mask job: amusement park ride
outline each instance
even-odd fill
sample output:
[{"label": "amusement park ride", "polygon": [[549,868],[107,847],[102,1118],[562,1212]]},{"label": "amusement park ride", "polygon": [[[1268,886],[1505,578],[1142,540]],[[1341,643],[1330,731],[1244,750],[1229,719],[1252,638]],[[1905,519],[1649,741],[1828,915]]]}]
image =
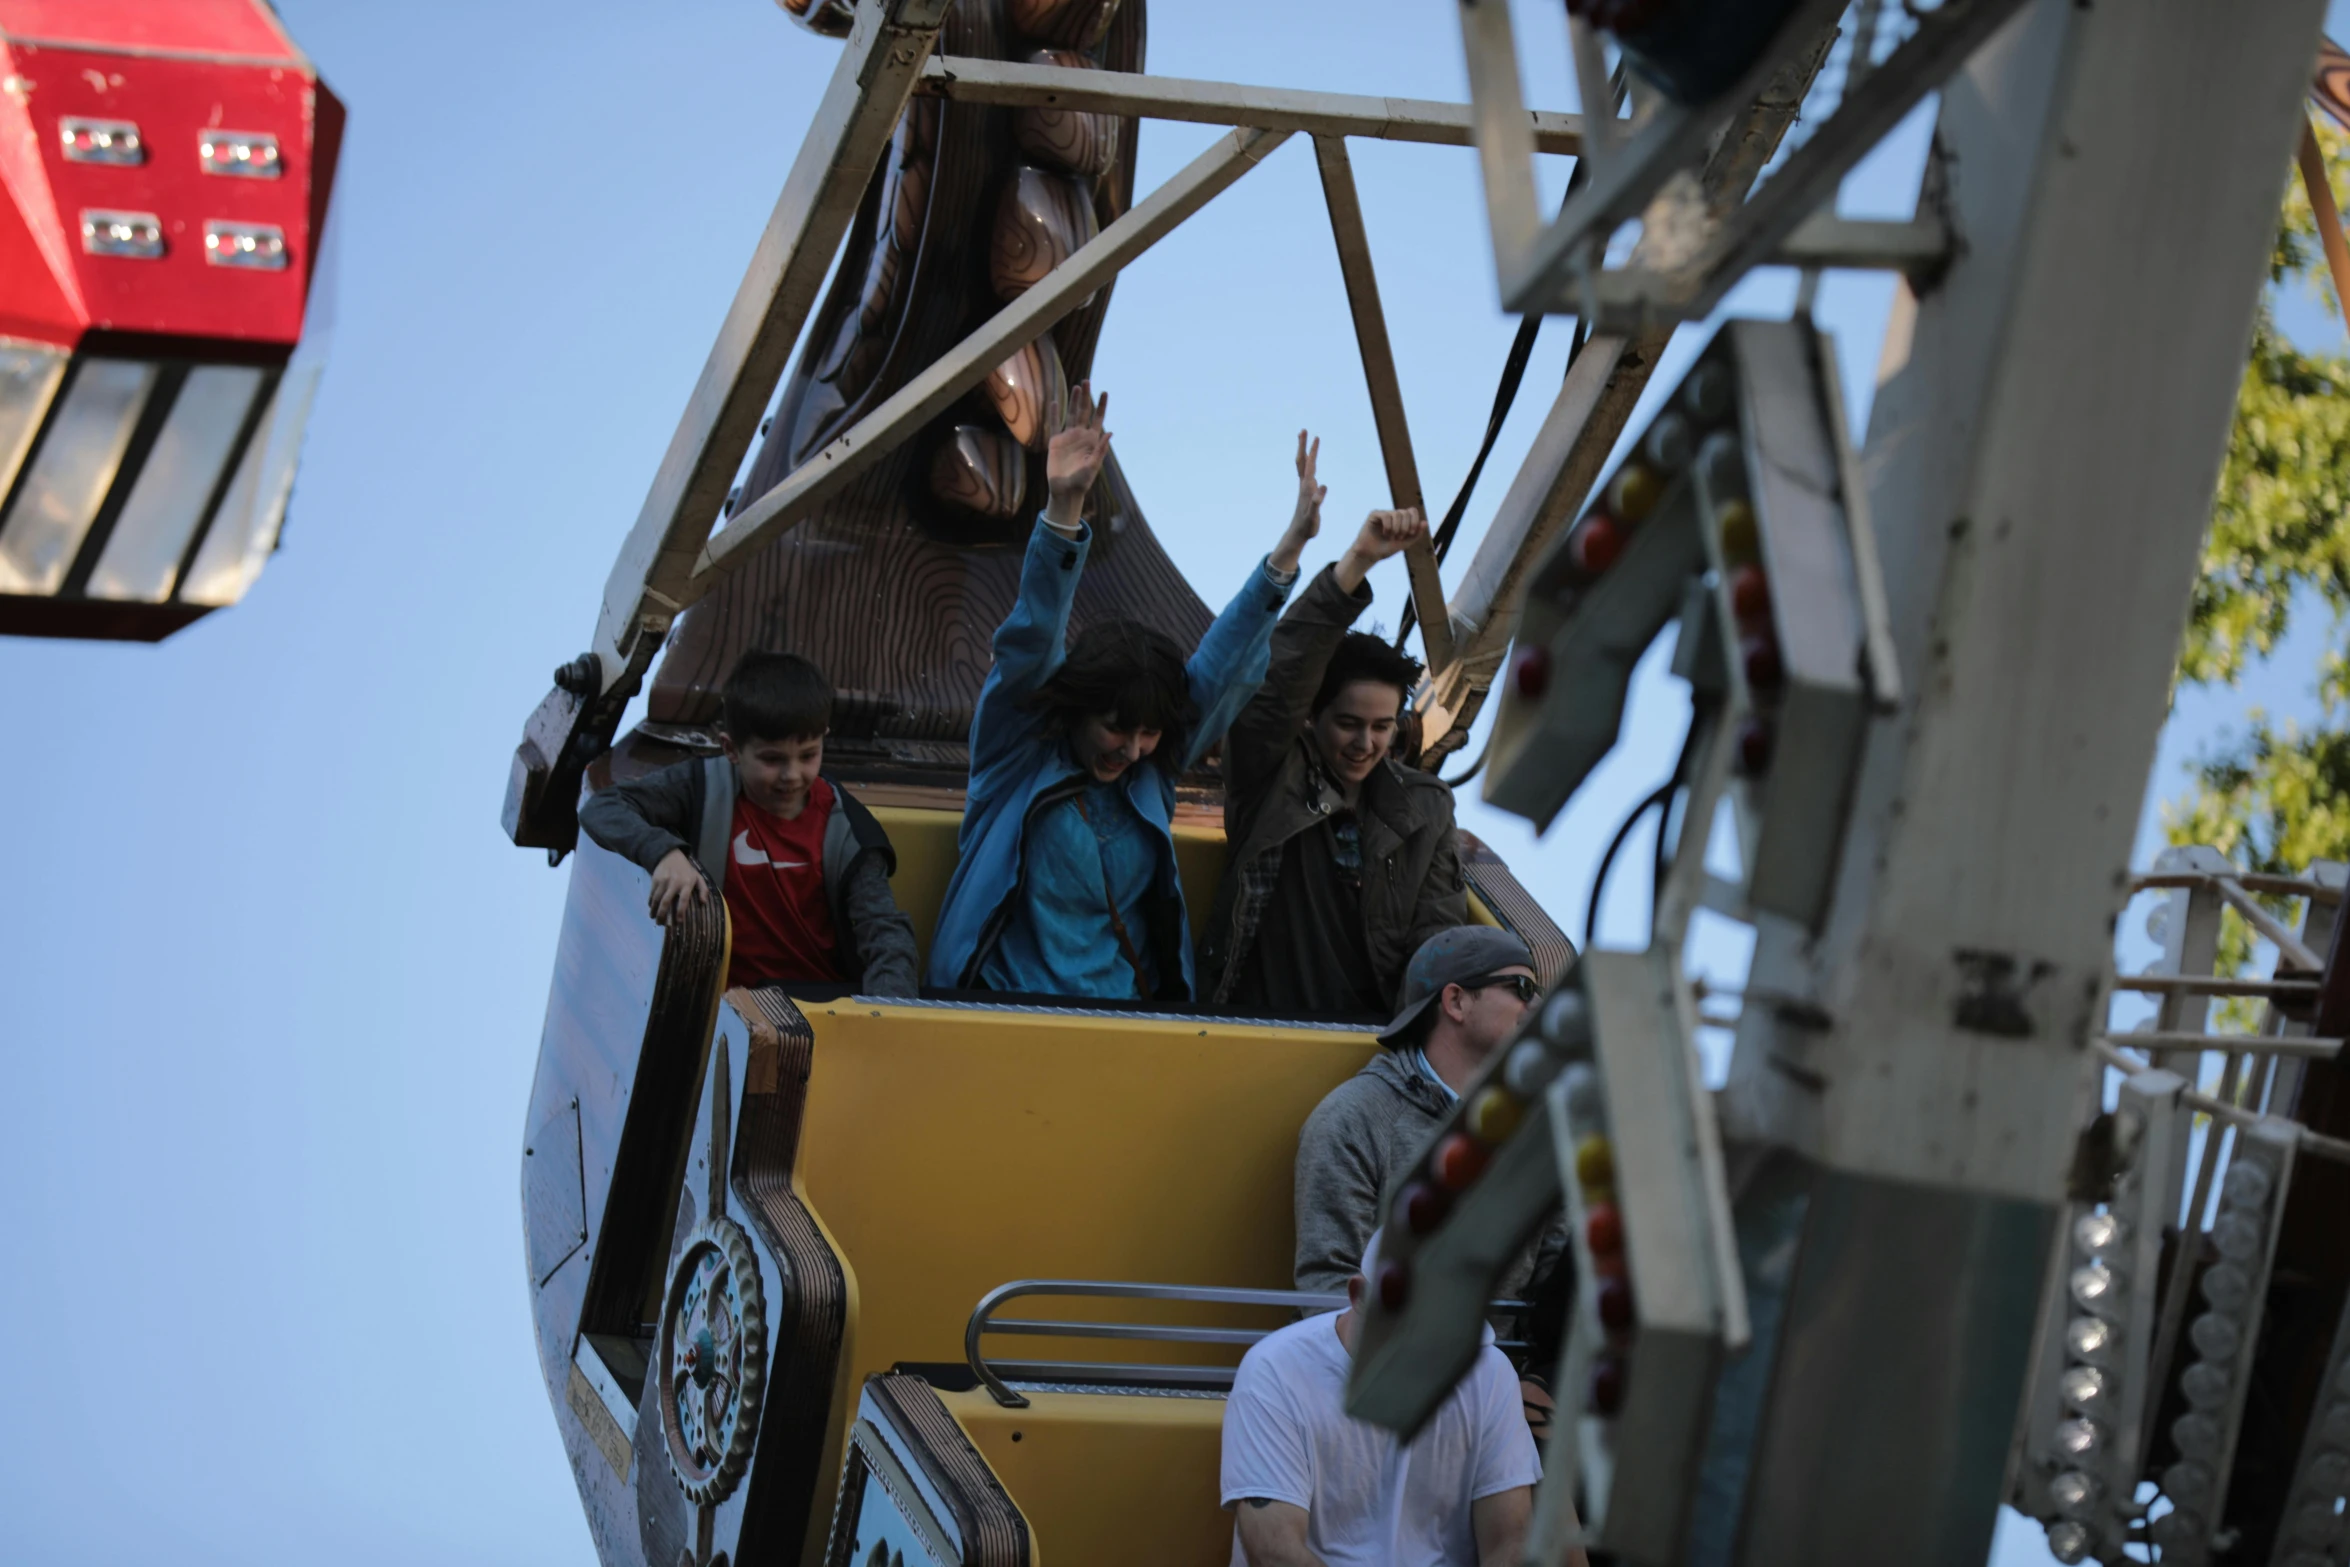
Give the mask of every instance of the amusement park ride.
[{"label": "amusement park ride", "polygon": [[[580,792],[715,748],[716,684],[746,648],[807,652],[843,689],[827,760],[896,841],[895,893],[925,940],[954,858],[970,710],[1037,500],[1053,411],[1089,369],[1118,272],[1294,135],[1312,138],[1395,503],[1423,499],[1347,153],[1354,137],[1474,148],[1505,310],[1580,318],[1570,370],[1472,559],[1448,591],[1434,546],[1407,562],[1429,673],[1414,702],[1426,766],[1457,750],[1497,686],[1485,795],[1545,825],[1616,741],[1634,663],[1669,627],[1693,703],[1646,950],[1579,955],[1490,853],[1463,843],[1475,914],[1528,937],[1552,990],[1395,1194],[1354,1369],[1353,1411],[1411,1433],[1473,1356],[1499,1269],[1556,1203],[1574,1220],[1578,1279],[1528,1562],[1559,1564],[1577,1547],[1640,1567],[1982,1562],[2003,1500],[2042,1522],[2061,1561],[2350,1562],[2349,964],[2336,942],[2341,868],[2267,881],[2190,850],[2133,880],[2125,867],[2320,33],[2321,1],[1574,0],[1568,34],[1588,116],[1527,111],[1507,4],[1461,0],[1472,102],[1450,105],[1148,76],[1141,0],[784,0],[842,58],[606,590],[589,651],[562,667],[515,755],[504,820],[514,842],[575,860],[522,1159],[526,1249],[541,1365],[599,1552],[611,1564],[1203,1562],[1233,1549],[1215,1483],[1222,1400],[1238,1351],[1312,1298],[1289,1291],[1291,1159],[1304,1115],[1375,1047],[1360,1030],[1210,1014],[723,989],[730,935],[715,900],[664,931],[645,918],[644,873],[577,837]],[[1757,265],[1888,269],[1901,279],[1866,440],[1847,432],[1835,359],[1808,316],[1723,326],[1637,432],[1629,422],[1669,337]],[[1086,507],[1098,541],[1076,618],[1139,617],[1189,641],[1208,622],[1112,461]],[[1680,944],[1700,907],[1756,930],[1727,1086],[1700,1080]],[[1941,95],[1916,214],[1892,223],[1838,217],[1840,180],[1919,101]],[[1205,910],[1223,853],[1211,773],[1187,780],[1176,831],[1192,908]],[[1134,188],[1143,119],[1232,128],[1154,192]],[[2162,899],[2163,964],[2117,977],[2112,924],[2138,892]],[[2275,944],[2276,979],[2214,975],[2223,907]],[[2160,999],[2152,1033],[2108,1035],[2116,989]],[[1561,210],[1537,207],[1536,154],[1578,160]],[[2266,1007],[2259,1033],[2207,1032],[2214,997]],[[1006,1336],[1089,1344],[1083,1358],[1005,1359]],[[1737,875],[1704,862],[1717,816],[1735,825]],[[649,674],[648,717],[615,739]]]},{"label": "amusement park ride", "polygon": [[262,0],[0,0],[0,634],[156,641],[244,595],[278,542],[324,349],[322,243],[345,112]]}]

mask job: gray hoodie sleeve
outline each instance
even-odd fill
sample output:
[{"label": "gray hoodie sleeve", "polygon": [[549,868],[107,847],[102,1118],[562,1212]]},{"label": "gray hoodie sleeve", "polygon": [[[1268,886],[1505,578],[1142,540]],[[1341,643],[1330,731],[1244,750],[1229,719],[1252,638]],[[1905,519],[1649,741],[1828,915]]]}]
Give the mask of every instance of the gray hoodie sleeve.
[{"label": "gray hoodie sleeve", "polygon": [[1356,1078],[1332,1093],[1310,1114],[1301,1133],[1295,1169],[1295,1282],[1298,1290],[1342,1292],[1355,1273],[1370,1236],[1378,1226],[1383,1170],[1377,1140],[1358,1089],[1363,1079]]},{"label": "gray hoodie sleeve", "polygon": [[702,762],[690,761],[659,770],[643,778],[593,793],[579,808],[579,824],[594,842],[651,872],[671,850],[683,849],[692,856],[691,836],[697,829],[700,807]]},{"label": "gray hoodie sleeve", "polygon": [[907,998],[917,996],[916,942],[910,921],[895,902],[880,853],[862,855],[849,873],[842,891],[843,906],[850,921],[863,972],[857,986],[861,994]]}]

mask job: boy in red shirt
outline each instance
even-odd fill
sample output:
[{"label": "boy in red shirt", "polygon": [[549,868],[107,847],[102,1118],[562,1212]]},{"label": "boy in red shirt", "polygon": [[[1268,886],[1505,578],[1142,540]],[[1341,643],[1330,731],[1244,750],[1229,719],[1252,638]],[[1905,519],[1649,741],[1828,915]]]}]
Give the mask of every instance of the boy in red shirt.
[{"label": "boy in red shirt", "polygon": [[849,984],[858,994],[909,997],[916,994],[916,946],[911,926],[889,890],[896,862],[887,834],[864,806],[821,773],[833,689],[812,663],[794,655],[755,652],[744,655],[722,688],[724,755],[680,764],[592,795],[580,810],[580,824],[595,842],[651,871],[650,914],[665,926],[688,904],[722,895],[734,928],[729,986],[781,983]]}]

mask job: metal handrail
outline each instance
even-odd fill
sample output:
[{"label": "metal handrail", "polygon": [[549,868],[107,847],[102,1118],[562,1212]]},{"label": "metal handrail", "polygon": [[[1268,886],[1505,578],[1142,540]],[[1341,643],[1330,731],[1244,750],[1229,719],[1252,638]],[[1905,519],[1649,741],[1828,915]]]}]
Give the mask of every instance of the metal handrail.
[{"label": "metal handrail", "polygon": [[[965,1344],[968,1367],[1002,1408],[1028,1408],[1028,1400],[1008,1386],[1009,1376],[1025,1380],[1073,1380],[1126,1369],[1120,1362],[1006,1361],[991,1365],[979,1347],[986,1333],[1113,1340],[1248,1346],[1277,1331],[1148,1324],[993,1318],[993,1313],[1009,1300],[1035,1295],[1172,1301],[1314,1310],[1340,1310],[1349,1303],[1344,1292],[1311,1292],[1057,1279],[1011,1281],[986,1293],[974,1308],[966,1327]],[[1148,1366],[1151,1380],[1202,1388],[1230,1389],[1236,1368],[1209,1366]],[[1527,1302],[1499,1299],[1490,1304],[1494,1311],[1523,1311]]]}]

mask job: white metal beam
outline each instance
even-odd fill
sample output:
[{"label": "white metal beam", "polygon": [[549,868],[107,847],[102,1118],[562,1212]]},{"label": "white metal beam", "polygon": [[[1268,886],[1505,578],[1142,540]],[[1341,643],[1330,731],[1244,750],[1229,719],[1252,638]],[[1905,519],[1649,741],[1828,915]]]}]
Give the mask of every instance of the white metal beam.
[{"label": "white metal beam", "polygon": [[703,550],[689,580],[680,586],[681,603],[689,603],[708,592],[733,564],[803,519],[986,377],[990,370],[1078,307],[1122,268],[1252,168],[1289,136],[1287,132],[1242,128],[1227,134],[962,341],[731,519]]},{"label": "white metal beam", "polygon": [[[1898,712],[1874,725],[1842,841],[1820,845],[1839,867],[1830,921],[1819,936],[1762,920],[1748,990],[1804,1004],[1744,1008],[1724,1104],[1725,1134],[1796,1149],[1818,1173],[1763,1416],[1755,1427],[1738,1541],[1749,1566],[1863,1560],[1971,1567],[1984,1560],[2034,1311],[2017,1284],[2042,1267],[2101,1067],[2093,1053],[2131,844],[2169,689],[2324,10],[2323,0],[2278,0],[2252,9],[2167,0],[2104,7],[2038,0],[1943,89],[1937,138],[1962,174],[1950,191],[1960,254],[1931,294],[1899,293],[1864,458],[1905,687]],[[1892,1351],[1871,1325],[1901,1323]]]},{"label": "white metal beam", "polygon": [[594,645],[606,686],[621,678],[640,635],[663,636],[685,599],[690,574],[828,271],[948,10],[948,0],[864,0],[815,116],[642,507],[608,579]]},{"label": "white metal beam", "polygon": [[[1471,106],[1427,100],[1332,93],[959,57],[939,57],[926,66],[917,90],[925,94],[971,102],[1020,107],[1035,106],[1330,136],[1348,136],[1464,147],[1473,145],[1484,124]],[[1514,130],[1530,158],[1531,153],[1575,154],[1581,150],[1581,115],[1527,110],[1520,103]]]}]

